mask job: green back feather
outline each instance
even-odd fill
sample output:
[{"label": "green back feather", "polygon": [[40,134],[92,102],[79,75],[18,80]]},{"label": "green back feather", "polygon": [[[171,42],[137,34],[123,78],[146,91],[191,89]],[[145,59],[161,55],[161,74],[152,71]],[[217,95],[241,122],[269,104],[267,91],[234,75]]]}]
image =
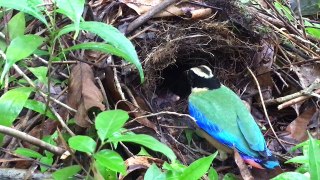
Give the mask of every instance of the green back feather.
[{"label": "green back feather", "polygon": [[189,97],[189,102],[205,115],[206,118],[211,121],[225,131],[235,136],[240,143],[246,150],[251,152],[245,152],[248,153],[254,153],[250,155],[256,155],[256,153],[250,150],[261,151],[265,150],[265,144],[263,136],[259,128],[250,113],[241,100],[233,91],[226,87],[222,85],[219,89],[204,91],[197,92],[193,92]]}]

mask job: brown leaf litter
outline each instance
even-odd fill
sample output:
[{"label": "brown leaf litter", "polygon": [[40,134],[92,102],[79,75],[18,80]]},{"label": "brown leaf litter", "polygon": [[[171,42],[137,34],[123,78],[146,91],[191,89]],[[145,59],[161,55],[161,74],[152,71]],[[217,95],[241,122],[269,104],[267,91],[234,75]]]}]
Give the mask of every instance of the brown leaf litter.
[{"label": "brown leaf litter", "polygon": [[103,97],[101,92],[94,82],[94,77],[92,69],[88,64],[84,63],[79,63],[73,67],[70,74],[68,94],[67,104],[71,107],[77,110],[74,116],[75,120],[76,120],[76,124],[82,127],[89,127],[93,124],[88,115],[88,110],[93,107],[98,107],[102,112],[105,108],[104,104],[102,104],[103,100]]}]

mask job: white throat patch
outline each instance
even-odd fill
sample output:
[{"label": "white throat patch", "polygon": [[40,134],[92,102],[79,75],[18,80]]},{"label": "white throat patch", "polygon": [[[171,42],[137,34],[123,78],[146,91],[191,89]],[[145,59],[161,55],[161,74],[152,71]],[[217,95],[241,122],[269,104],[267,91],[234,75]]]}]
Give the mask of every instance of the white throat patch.
[{"label": "white throat patch", "polygon": [[210,90],[207,88],[192,88],[192,92],[195,93],[200,92],[204,92]]},{"label": "white throat patch", "polygon": [[[202,66],[191,68],[192,71],[199,76],[205,78],[212,78],[213,76],[211,69],[209,67],[202,65]],[[209,73],[205,72],[202,70],[201,69],[201,68],[205,68]]]}]

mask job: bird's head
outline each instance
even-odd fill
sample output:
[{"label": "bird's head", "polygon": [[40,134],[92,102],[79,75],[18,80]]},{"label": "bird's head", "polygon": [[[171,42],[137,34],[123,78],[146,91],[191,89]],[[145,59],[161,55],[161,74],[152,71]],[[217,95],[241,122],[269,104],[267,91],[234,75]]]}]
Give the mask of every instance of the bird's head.
[{"label": "bird's head", "polygon": [[187,71],[189,81],[193,92],[196,91],[200,91],[211,90],[220,88],[221,85],[218,79],[213,76],[212,70],[208,67],[204,65],[200,65],[202,66],[194,67],[192,68]]}]

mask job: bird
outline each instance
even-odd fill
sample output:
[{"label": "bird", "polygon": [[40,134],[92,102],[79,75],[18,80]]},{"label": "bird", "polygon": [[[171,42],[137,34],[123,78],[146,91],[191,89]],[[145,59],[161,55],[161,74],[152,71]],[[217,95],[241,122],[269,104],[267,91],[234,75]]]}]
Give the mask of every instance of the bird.
[{"label": "bird", "polygon": [[191,87],[191,93],[188,98],[188,104],[189,114],[195,119],[197,126],[215,140],[219,144],[217,148],[222,147],[231,150],[236,149],[244,161],[245,162],[253,167],[261,169],[273,169],[279,166],[279,162],[267,147],[264,137],[253,117],[238,95],[230,89],[222,84],[213,74],[212,70],[207,65],[201,65],[187,70],[187,77]]}]

